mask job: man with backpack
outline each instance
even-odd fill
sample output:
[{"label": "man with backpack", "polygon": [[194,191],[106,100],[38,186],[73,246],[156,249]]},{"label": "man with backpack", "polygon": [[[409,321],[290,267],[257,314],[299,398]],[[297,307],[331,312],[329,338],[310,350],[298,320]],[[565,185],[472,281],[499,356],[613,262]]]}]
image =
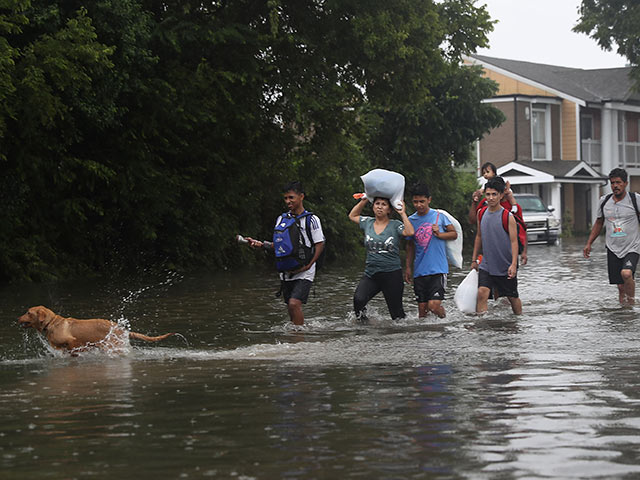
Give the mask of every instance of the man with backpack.
[{"label": "man with backpack", "polygon": [[[471,267],[479,271],[478,291],[476,313],[487,312],[489,295],[496,289],[498,295],[507,297],[511,305],[513,313],[518,315],[522,313],[522,306],[517,287],[518,251],[518,229],[514,215],[507,212],[507,232],[504,227],[503,222],[504,209],[501,204],[505,189],[505,181],[500,177],[493,177],[485,185],[484,191],[488,206],[479,217],[473,252],[473,261]],[[478,257],[481,251],[483,254],[481,263]]]},{"label": "man with backpack", "polygon": [[612,193],[600,197],[598,213],[587,242],[583,250],[584,258],[590,258],[592,244],[601,232],[603,225],[606,226],[606,243],[609,283],[618,285],[619,300],[622,305],[633,305],[635,301],[635,285],[634,276],[639,257],[640,247],[640,217],[638,209],[639,196],[636,192],[627,194],[628,179],[627,172],[621,168],[615,168],[609,173],[609,177]]},{"label": "man with backpack", "polygon": [[281,292],[285,301],[291,321],[296,325],[304,325],[304,319],[302,305],[306,304],[316,272],[316,263],[323,251],[325,239],[320,220],[317,216],[305,210],[303,203],[305,195],[301,182],[296,181],[288,184],[283,188],[283,195],[288,211],[280,215],[275,223],[273,242],[255,240],[249,237],[246,238],[251,247],[273,250],[276,256],[276,264],[281,280]]}]

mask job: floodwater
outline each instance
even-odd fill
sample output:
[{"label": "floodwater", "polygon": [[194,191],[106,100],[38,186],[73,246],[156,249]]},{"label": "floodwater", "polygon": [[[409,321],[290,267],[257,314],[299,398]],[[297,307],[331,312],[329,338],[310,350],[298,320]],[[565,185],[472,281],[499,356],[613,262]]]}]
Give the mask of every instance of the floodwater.
[{"label": "floodwater", "polygon": [[[154,478],[319,479],[324,478],[403,479],[426,478],[638,478],[640,466],[640,307],[622,309],[617,303],[617,290],[607,284],[604,248],[599,240],[590,261],[581,258],[582,239],[552,247],[530,246],[530,262],[519,274],[524,314],[517,319],[500,300],[484,317],[459,314],[452,303],[453,291],[466,272],[451,274],[446,319],[419,320],[409,287],[406,291],[407,318],[399,322],[388,321],[383,301],[374,301],[371,325],[357,326],[350,311],[351,297],[363,265],[332,267],[321,273],[306,309],[306,326],[299,331],[290,326],[283,304],[273,296],[278,284],[273,273],[266,270],[185,276],[169,275],[12,287],[0,289],[0,471],[3,479]],[[126,354],[91,353],[72,358],[52,353],[34,330],[21,330],[15,321],[27,307],[43,303],[64,316],[102,317],[129,322],[133,330],[154,335],[174,330],[183,334],[156,344],[133,343]]]}]

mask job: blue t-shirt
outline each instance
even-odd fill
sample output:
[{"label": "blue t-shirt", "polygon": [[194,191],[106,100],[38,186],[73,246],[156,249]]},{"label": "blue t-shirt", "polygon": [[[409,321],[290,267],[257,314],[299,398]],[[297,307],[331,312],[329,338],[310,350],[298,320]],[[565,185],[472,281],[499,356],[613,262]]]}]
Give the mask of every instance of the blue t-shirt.
[{"label": "blue t-shirt", "polygon": [[417,277],[436,274],[448,273],[448,264],[446,252],[446,241],[433,236],[433,225],[437,223],[441,233],[446,232],[447,226],[451,224],[447,216],[431,209],[423,217],[415,213],[408,218],[414,227],[415,232],[411,239],[414,243],[415,247],[414,269],[413,276]]},{"label": "blue t-shirt", "polygon": [[367,250],[365,272],[366,276],[371,277],[377,273],[382,272],[391,272],[401,269],[400,250],[400,241],[404,227],[403,223],[398,220],[391,219],[383,231],[379,234],[376,233],[374,227],[375,218],[365,216],[361,216],[359,225],[365,234],[364,244]]}]

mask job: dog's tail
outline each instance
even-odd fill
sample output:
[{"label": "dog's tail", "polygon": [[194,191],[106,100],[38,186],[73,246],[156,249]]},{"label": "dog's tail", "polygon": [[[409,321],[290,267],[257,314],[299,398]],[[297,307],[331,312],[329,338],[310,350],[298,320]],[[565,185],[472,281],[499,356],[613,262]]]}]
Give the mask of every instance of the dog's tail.
[{"label": "dog's tail", "polygon": [[163,335],[155,336],[149,336],[135,332],[129,332],[129,338],[134,339],[141,340],[149,342],[155,342],[163,340],[171,336],[175,335],[175,332],[169,333]]}]

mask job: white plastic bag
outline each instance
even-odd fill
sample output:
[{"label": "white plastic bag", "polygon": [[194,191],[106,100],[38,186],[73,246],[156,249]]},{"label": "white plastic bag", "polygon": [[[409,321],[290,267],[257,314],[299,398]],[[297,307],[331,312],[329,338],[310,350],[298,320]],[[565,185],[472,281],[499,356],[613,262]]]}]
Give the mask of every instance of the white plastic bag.
[{"label": "white plastic bag", "polygon": [[472,269],[459,285],[454,296],[454,300],[458,309],[464,313],[475,313],[476,309],[478,286],[478,270]]},{"label": "white plastic bag", "polygon": [[457,233],[457,238],[454,240],[446,240],[446,252],[450,265],[451,265],[457,268],[462,268],[463,258],[462,252],[463,248],[463,233],[461,225],[456,218],[446,211],[441,209],[436,210],[447,217]]},{"label": "white plastic bag", "polygon": [[382,169],[375,169],[360,177],[364,184],[365,195],[371,203],[375,197],[381,197],[390,199],[392,207],[396,208],[400,208],[404,195],[405,180],[404,176],[398,173]]}]

